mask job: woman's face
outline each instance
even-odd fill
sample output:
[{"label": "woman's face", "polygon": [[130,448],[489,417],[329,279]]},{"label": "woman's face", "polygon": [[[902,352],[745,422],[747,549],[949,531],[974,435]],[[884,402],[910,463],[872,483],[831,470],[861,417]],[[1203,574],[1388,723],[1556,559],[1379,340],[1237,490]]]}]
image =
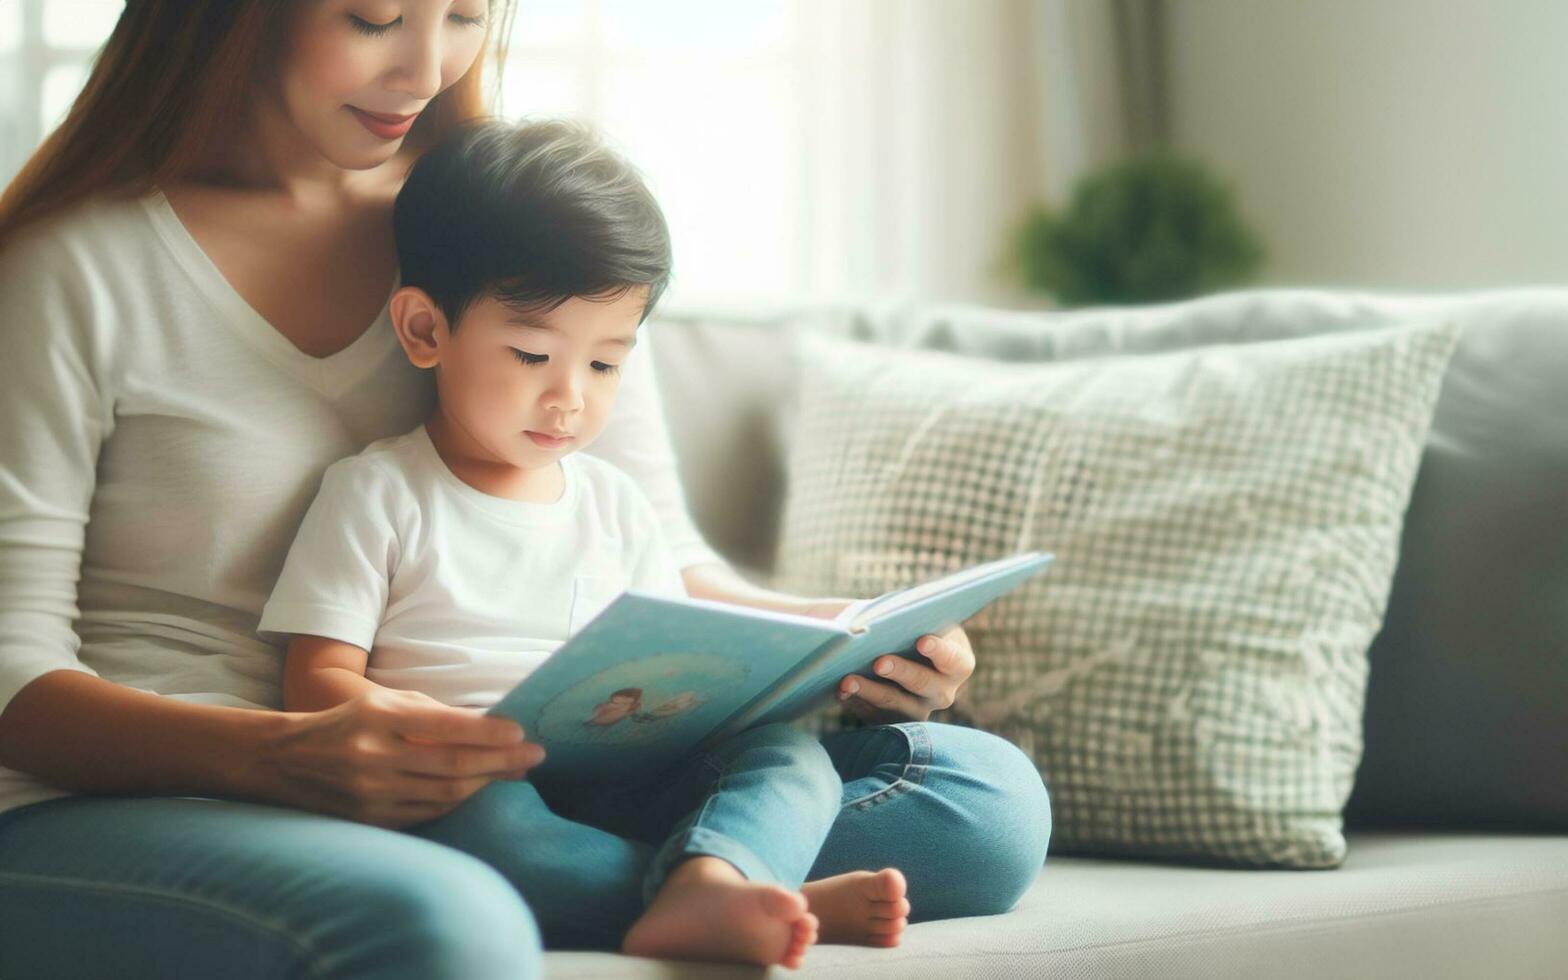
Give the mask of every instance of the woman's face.
[{"label": "woman's face", "polygon": [[486,36],[489,0],[301,0],[287,40],[280,68],[280,94],[283,113],[306,140],[331,162],[346,169],[367,169],[385,162],[397,152],[419,113],[440,93],[462,77],[478,58]]}]

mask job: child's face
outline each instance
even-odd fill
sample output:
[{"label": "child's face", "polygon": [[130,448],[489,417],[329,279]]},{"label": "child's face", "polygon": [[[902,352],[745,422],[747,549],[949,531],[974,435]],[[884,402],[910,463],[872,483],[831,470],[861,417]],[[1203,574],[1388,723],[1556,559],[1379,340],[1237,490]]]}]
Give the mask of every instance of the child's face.
[{"label": "child's face", "polygon": [[573,298],[550,312],[522,315],[489,296],[466,309],[455,331],[437,330],[439,353],[437,383],[442,413],[447,422],[461,428],[474,444],[492,457],[486,462],[503,463],[522,469],[538,469],[590,444],[604,428],[620,384],[620,369],[634,345],[648,290],[639,286],[614,299]]}]

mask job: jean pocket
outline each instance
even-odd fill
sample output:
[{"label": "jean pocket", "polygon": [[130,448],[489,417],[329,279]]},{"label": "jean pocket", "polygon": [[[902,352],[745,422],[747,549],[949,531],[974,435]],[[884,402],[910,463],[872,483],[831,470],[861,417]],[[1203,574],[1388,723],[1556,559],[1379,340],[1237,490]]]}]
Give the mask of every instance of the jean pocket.
[{"label": "jean pocket", "polygon": [[[925,781],[931,760],[930,735],[923,723],[901,723],[869,727],[835,734],[823,739],[844,740],[836,749],[845,754],[839,770],[845,784],[844,807],[867,809],[889,801],[910,791]],[[860,782],[868,777],[875,782],[871,787]]]}]

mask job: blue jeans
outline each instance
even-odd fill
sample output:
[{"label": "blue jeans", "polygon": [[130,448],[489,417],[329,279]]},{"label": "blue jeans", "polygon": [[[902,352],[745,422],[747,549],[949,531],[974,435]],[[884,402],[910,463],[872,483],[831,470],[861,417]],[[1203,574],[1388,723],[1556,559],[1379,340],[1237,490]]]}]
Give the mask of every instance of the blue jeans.
[{"label": "blue jeans", "polygon": [[[555,801],[615,828],[608,830],[524,804],[535,819],[502,869],[419,836],[458,816],[471,825],[505,817],[490,799],[537,796],[538,788],[527,781],[494,784],[449,815],[407,834],[277,807],[204,799],[76,797],[39,803],[0,816],[0,978],[54,978],[216,976],[259,979],[298,976],[376,980],[540,977],[539,931],[549,947],[617,948],[625,929],[640,912],[660,845],[626,836],[610,797]],[[888,866],[901,868],[908,880],[913,921],[1007,911],[1034,879],[1045,856],[1050,826],[1046,792],[1032,763],[1011,744],[988,734],[957,726],[911,723],[830,734],[821,743],[841,783],[840,806],[805,879]],[[757,847],[762,860],[778,860],[769,847]]]},{"label": "blue jeans", "polygon": [[556,948],[615,948],[654,895],[673,866],[685,858],[702,855],[723,858],[752,881],[775,882],[795,890],[805,881],[840,810],[842,783],[831,758],[815,737],[782,724],[747,730],[704,753],[690,755],[676,766],[633,783],[617,785],[531,782],[494,782],[447,815],[412,829],[413,833],[472,854],[499,870],[518,890],[540,918],[547,945]]},{"label": "blue jeans", "polygon": [[1050,832],[1049,803],[1039,774],[1027,757],[1010,743],[978,730],[930,723],[909,723],[833,733],[818,740],[782,725],[746,732],[649,783],[608,790],[528,782],[493,783],[450,814],[413,831],[475,855],[497,868],[530,903],[548,948],[615,949],[673,863],[688,855],[706,854],[727,859],[749,877],[798,888],[801,883],[854,870],[898,867],[906,876],[913,921],[1005,912],[1032,883],[1044,860]]},{"label": "blue jeans", "polygon": [[505,879],[478,859],[404,833],[284,808],[210,799],[77,797],[46,801],[0,815],[0,976],[9,980],[186,978],[363,978],[367,980],[532,980],[543,975],[539,937],[532,916]]}]

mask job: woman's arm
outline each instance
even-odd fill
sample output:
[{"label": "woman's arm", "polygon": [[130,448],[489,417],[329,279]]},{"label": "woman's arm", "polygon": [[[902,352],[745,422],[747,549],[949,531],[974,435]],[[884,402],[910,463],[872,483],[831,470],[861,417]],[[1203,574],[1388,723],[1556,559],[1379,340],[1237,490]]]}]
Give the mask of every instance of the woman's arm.
[{"label": "woman's arm", "polygon": [[706,542],[690,516],[655,371],[655,347],[659,329],[651,321],[640,328],[636,348],[623,360],[620,385],[610,416],[600,434],[585,452],[610,462],[631,477],[656,511],[666,543],[679,569],[703,563],[722,563],[722,559]]},{"label": "woman's arm", "polygon": [[53,785],[81,793],[225,797],[290,806],[388,827],[401,827],[440,817],[495,779],[522,779],[544,756],[515,723],[467,709],[449,707],[410,692],[376,689],[326,711],[284,712],[195,704],[138,691],[78,671],[58,670],[40,676],[23,688],[0,714],[0,765],[30,773]]},{"label": "woman's arm", "polygon": [[853,599],[813,599],[770,590],[750,583],[726,563],[713,561],[688,566],[682,570],[682,579],[688,594],[695,598],[732,603],[777,611],[821,618],[833,618]]},{"label": "woman's arm", "polygon": [[279,712],[188,703],[132,689],[79,671],[56,669],[29,682],[0,713],[0,765],[32,774],[55,786],[83,793],[226,796],[270,800],[280,795],[270,781],[269,759],[295,720]]},{"label": "woman's arm", "polygon": [[95,676],[77,655],[80,644],[72,623],[79,614],[77,590],[85,533],[97,480],[96,465],[103,442],[115,424],[113,384],[105,363],[113,360],[112,331],[100,323],[99,311],[105,303],[94,274],[59,236],[47,235],[18,239],[0,257],[0,431],[0,713],[17,693],[40,677],[62,669]]},{"label": "woman's arm", "polygon": [[97,478],[96,461],[114,426],[113,346],[120,334],[104,313],[113,307],[99,280],[63,238],[47,235],[16,240],[0,256],[0,350],[0,516],[0,764],[29,773],[61,788],[98,793],[243,793],[255,770],[245,762],[282,729],[284,719],[262,712],[191,704],[165,699],[100,679],[76,656],[80,643],[73,629],[84,538]]}]

